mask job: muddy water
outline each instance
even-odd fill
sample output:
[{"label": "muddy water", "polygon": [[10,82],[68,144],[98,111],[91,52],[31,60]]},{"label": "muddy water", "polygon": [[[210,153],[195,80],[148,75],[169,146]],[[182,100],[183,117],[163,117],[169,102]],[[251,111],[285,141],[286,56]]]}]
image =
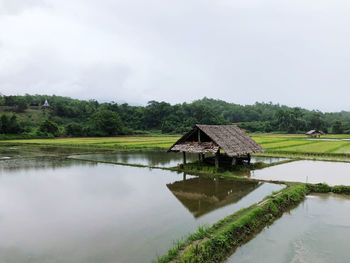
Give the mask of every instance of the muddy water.
[{"label": "muddy water", "polygon": [[268,180],[278,180],[289,181],[315,183],[326,183],[330,185],[350,185],[350,163],[335,162],[317,161],[312,161],[304,160],[302,161],[297,161],[289,163],[271,167],[260,170],[252,171],[251,176],[252,178]]},{"label": "muddy water", "polygon": [[173,240],[179,239],[203,224],[211,224],[236,211],[258,201],[271,192],[281,189],[280,185],[217,179],[202,179],[166,171],[114,165],[45,158],[35,159],[25,159],[0,161],[0,262],[66,262],[99,262],[103,263],[148,262],[165,253],[173,244]]},{"label": "muddy water", "polygon": [[251,263],[255,262],[268,263],[301,263],[305,262],[310,263],[341,263],[350,262],[349,244],[350,242],[350,198],[348,197],[326,194],[324,195],[314,195],[307,197],[305,201],[301,204],[289,214],[285,214],[270,227],[259,234],[252,240],[238,249],[225,263]]},{"label": "muddy water", "polygon": [[[137,164],[149,166],[166,167],[173,167],[178,164],[183,162],[183,158],[182,153],[171,153],[151,151],[149,152],[128,152],[106,153],[100,153],[94,154],[82,155],[70,156],[74,158],[79,158],[92,160],[114,162],[133,164]],[[287,160],[286,158],[266,157],[252,157],[252,162],[259,162],[272,163]],[[186,153],[187,162],[193,162],[198,161],[198,154],[192,154]]]}]

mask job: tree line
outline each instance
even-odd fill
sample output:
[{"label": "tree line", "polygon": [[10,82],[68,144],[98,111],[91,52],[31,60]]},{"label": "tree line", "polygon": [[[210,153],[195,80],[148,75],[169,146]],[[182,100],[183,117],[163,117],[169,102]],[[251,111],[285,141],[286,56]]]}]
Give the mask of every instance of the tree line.
[{"label": "tree line", "polygon": [[[192,102],[172,105],[166,102],[150,101],[146,106],[134,106],[126,103],[120,104],[114,102],[100,103],[95,100],[87,101],[58,96],[34,95],[27,95],[21,96],[4,96],[0,98],[0,106],[12,106],[13,110],[3,112],[0,116],[0,134],[23,134],[29,136],[109,136],[131,134],[139,134],[153,132],[159,132],[167,134],[180,134],[186,132],[196,124],[230,124],[234,123],[250,132],[268,132],[303,133],[312,129],[317,129],[329,133],[350,133],[350,112],[325,113],[318,111],[312,111],[296,107],[288,107],[283,105],[268,103],[256,103],[252,105],[241,105],[204,97],[203,99]],[[47,109],[35,110],[33,106],[42,105],[47,99],[51,107]]]}]

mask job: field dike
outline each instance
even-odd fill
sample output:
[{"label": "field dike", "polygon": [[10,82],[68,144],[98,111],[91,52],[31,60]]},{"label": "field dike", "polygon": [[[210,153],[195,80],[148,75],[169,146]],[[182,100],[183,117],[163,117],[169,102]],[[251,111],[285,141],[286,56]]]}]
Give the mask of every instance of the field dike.
[{"label": "field dike", "polygon": [[315,193],[326,193],[343,194],[350,195],[350,186],[339,185],[335,186],[330,186],[326,184],[322,184],[308,184],[306,185],[309,191]]},{"label": "field dike", "polygon": [[344,153],[340,153],[318,152],[308,152],[288,151],[273,150],[273,151],[267,150],[269,151],[264,152],[264,154],[256,154],[256,156],[277,157],[282,157],[300,159],[309,159],[313,160],[330,161],[350,162],[350,154]]},{"label": "field dike", "polygon": [[185,241],[177,243],[174,248],[169,250],[168,254],[158,259],[158,263],[172,262],[191,263],[220,262],[232,253],[236,248],[249,240],[278,218],[285,212],[299,204],[310,191],[305,184],[291,184],[284,189],[273,195],[267,196],[264,200],[259,203],[243,209],[219,221],[208,228],[200,227],[197,232],[190,235]]},{"label": "field dike", "polygon": [[173,167],[169,169],[180,172],[185,172],[190,174],[199,175],[205,175],[212,174],[224,176],[227,175],[233,175],[242,173],[243,174],[253,170],[257,170],[269,167],[275,166],[292,162],[296,161],[298,159],[290,159],[288,160],[284,160],[279,162],[271,163],[258,162],[250,164],[249,166],[239,165],[234,166],[228,165],[221,165],[218,169],[214,166],[203,163],[198,164],[198,162],[187,163],[186,165],[180,165],[177,167]]}]

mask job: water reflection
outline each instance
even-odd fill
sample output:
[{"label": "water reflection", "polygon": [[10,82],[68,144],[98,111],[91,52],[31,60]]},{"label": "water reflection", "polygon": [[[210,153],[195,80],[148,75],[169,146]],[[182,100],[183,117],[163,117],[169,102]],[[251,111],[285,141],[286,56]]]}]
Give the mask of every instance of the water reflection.
[{"label": "water reflection", "polygon": [[335,162],[319,161],[315,161],[303,160],[266,168],[261,170],[256,170],[251,173],[252,177],[256,179],[270,180],[274,180],[291,181],[307,183],[326,183],[330,185],[350,185],[350,163]]},{"label": "water reflection", "polygon": [[42,147],[32,146],[31,147],[27,146],[13,146],[11,147],[0,147],[0,160],[5,160],[26,157],[24,158],[33,157],[39,157],[65,155],[73,154],[86,153],[90,151],[88,149],[78,148],[60,147],[46,146]]},{"label": "water reflection", "polygon": [[50,171],[59,168],[69,167],[73,166],[78,167],[76,166],[92,167],[98,165],[95,163],[83,161],[64,159],[60,158],[44,157],[40,157],[36,158],[14,159],[2,160],[0,163],[0,175],[7,175],[32,171],[46,170],[49,175]]},{"label": "water reflection", "polygon": [[[227,181],[229,187],[224,187],[224,182],[220,183],[219,191],[214,197],[224,201],[228,191],[243,191],[235,201],[223,206],[211,207],[202,216],[195,218],[185,205],[170,192],[167,185],[176,185],[176,181],[181,181],[181,175],[168,171],[97,163],[81,162],[73,160],[65,160],[45,158],[36,160],[30,159],[20,159],[9,162],[0,162],[0,262],[62,262],[66,263],[89,262],[113,263],[134,262],[150,262],[173,246],[173,241],[180,239],[188,233],[195,231],[199,225],[211,224],[238,210],[257,202],[267,195],[282,188],[281,185],[265,183],[249,191],[247,186],[233,186],[234,181]],[[190,188],[176,189],[190,193]],[[216,182],[208,182],[212,189]],[[226,197],[229,201],[233,193]],[[195,177],[187,176],[190,181]]]},{"label": "water reflection", "polygon": [[195,218],[197,218],[214,210],[228,205],[236,203],[245,196],[263,184],[258,182],[242,181],[236,181],[219,178],[212,179],[206,178],[194,178],[186,179],[184,175],[184,180],[181,181],[177,181],[167,185],[168,188],[181,203],[192,213]]},{"label": "water reflection", "polygon": [[251,263],[255,262],[270,263],[290,262],[295,263],[302,262],[315,263],[332,262],[339,263],[350,262],[349,246],[350,238],[350,222],[349,224],[350,210],[346,208],[350,207],[350,198],[342,196],[327,194],[310,196],[300,205],[289,214],[285,214],[269,228],[265,230],[252,240],[238,249],[226,262],[229,263]]}]

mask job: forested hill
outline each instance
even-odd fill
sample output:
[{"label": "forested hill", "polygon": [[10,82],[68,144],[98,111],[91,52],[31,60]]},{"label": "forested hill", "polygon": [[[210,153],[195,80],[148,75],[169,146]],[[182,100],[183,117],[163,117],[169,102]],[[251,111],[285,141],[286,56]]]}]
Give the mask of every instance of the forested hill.
[{"label": "forested hill", "polygon": [[[311,111],[300,108],[293,108],[270,103],[257,103],[245,106],[207,98],[187,103],[171,105],[165,102],[150,101],[146,106],[132,106],[127,104],[107,103],[100,103],[95,100],[86,101],[57,96],[33,95],[0,97],[0,134],[21,134],[27,137],[64,136],[108,136],[149,132],[176,133],[182,133],[190,129],[195,124],[227,124],[236,123],[241,127],[251,132],[281,132],[296,133],[303,132],[313,129],[319,129],[329,133],[350,133],[350,112],[324,113],[317,111]],[[50,105],[49,109],[41,107],[46,99]]]}]

